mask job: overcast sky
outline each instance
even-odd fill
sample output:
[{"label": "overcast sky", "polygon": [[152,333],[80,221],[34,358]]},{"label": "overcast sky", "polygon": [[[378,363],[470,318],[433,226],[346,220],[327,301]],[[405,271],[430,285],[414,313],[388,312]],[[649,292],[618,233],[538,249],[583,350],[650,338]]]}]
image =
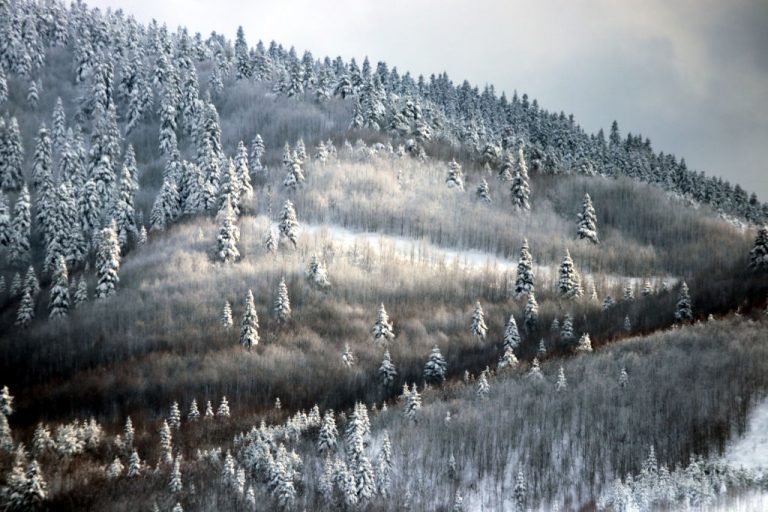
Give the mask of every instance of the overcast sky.
[{"label": "overcast sky", "polygon": [[690,168],[725,177],[768,201],[768,0],[645,0],[636,3],[617,0],[528,0],[270,0],[242,1],[230,0],[90,0],[90,6],[119,7],[143,22],[156,18],[174,28],[179,24],[206,35],[214,29],[233,38],[238,25],[243,25],[249,45],[273,39],[300,52],[307,48],[316,56],[369,57],[372,63],[382,60],[416,76],[446,71],[456,84],[466,78],[475,85],[493,84],[498,92],[526,92],[546,109],[574,114],[577,121],[591,133],[617,119],[623,136],[629,131],[650,137],[656,149],[685,157]]}]

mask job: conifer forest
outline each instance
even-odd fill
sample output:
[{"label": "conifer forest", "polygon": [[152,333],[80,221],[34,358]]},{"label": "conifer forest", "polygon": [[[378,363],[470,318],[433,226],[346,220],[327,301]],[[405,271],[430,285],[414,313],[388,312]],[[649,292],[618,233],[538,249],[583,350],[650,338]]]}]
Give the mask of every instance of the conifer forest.
[{"label": "conifer forest", "polygon": [[158,20],[142,24],[127,10],[93,8],[80,0],[0,0],[0,511],[511,511],[569,511],[768,510],[768,205],[742,186],[688,167],[682,156],[657,151],[649,139],[618,127],[589,134],[572,115],[550,111],[529,95],[453,80],[447,73],[414,76],[390,62],[317,55],[245,32],[202,34]]}]

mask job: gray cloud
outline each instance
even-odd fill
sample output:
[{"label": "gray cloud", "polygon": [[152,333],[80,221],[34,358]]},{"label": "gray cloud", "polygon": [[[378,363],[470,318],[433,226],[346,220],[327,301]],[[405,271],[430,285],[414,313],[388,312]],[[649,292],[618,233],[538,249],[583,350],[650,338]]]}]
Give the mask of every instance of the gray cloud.
[{"label": "gray cloud", "polygon": [[492,82],[499,92],[517,90],[538,99],[545,108],[572,113],[589,132],[606,127],[616,118],[623,132],[641,133],[651,138],[656,148],[685,157],[690,167],[736,182],[768,201],[768,115],[768,4],[762,0],[648,0],[640,3],[605,0],[523,2],[518,0],[392,0],[385,2],[343,0],[264,0],[260,2],[180,0],[95,0],[93,6],[121,8],[145,22],[154,17],[172,27],[183,25],[206,34],[214,30],[233,36],[238,25],[243,24],[249,42],[276,40],[320,56],[370,57],[372,61],[382,60],[418,75],[447,71],[454,81],[468,80],[479,85]]}]

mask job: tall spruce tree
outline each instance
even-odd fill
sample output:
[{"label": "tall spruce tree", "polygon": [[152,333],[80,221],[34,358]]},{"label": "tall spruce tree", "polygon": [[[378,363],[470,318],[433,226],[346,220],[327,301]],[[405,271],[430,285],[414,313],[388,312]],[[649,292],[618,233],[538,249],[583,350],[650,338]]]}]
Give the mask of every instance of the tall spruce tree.
[{"label": "tall spruce tree", "polygon": [[49,314],[49,318],[59,318],[67,316],[70,304],[69,283],[67,267],[66,262],[63,256],[59,256],[54,271],[52,279],[53,283],[50,291]]},{"label": "tall spruce tree", "polygon": [[260,342],[259,331],[259,322],[256,310],[252,291],[248,289],[245,302],[245,308],[241,325],[240,340],[240,344],[247,349],[250,350]]},{"label": "tall spruce tree", "polygon": [[118,273],[120,265],[120,245],[118,240],[114,220],[109,225],[109,226],[101,230],[99,238],[96,259],[96,269],[98,277],[98,283],[96,287],[96,297],[100,299],[106,298],[112,295],[115,291],[116,286],[119,282],[119,277]]},{"label": "tall spruce tree", "polygon": [[582,204],[582,210],[578,217],[578,231],[577,235],[579,239],[584,239],[588,240],[594,244],[598,244],[599,240],[597,230],[597,222],[595,210],[590,197],[588,193],[586,193]]},{"label": "tall spruce tree", "polygon": [[517,268],[517,274],[514,293],[518,297],[535,292],[535,275],[532,268],[532,257],[529,248],[527,239],[524,239],[520,252],[520,255]]}]

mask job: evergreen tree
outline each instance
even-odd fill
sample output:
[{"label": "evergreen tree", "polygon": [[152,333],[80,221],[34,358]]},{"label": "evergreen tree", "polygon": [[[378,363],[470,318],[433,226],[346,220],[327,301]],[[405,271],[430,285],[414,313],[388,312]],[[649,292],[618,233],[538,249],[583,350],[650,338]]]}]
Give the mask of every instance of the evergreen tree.
[{"label": "evergreen tree", "polygon": [[591,343],[591,339],[587,333],[584,333],[580,338],[577,344],[576,348],[576,352],[592,352],[593,350]]},{"label": "evergreen tree", "polygon": [[575,298],[579,297],[583,294],[583,290],[581,286],[581,280],[579,275],[575,268],[573,261],[568,250],[566,250],[566,254],[559,268],[559,276],[558,289],[561,296],[565,298]]},{"label": "evergreen tree", "polygon": [[652,294],[653,293],[653,289],[651,284],[649,280],[645,278],[643,285],[642,292],[641,292],[644,297],[646,297]]},{"label": "evergreen tree", "polygon": [[11,218],[7,201],[5,194],[0,190],[0,247],[8,246],[10,241],[11,233]]},{"label": "evergreen tree", "polygon": [[524,475],[522,470],[520,470],[517,475],[513,491],[515,507],[515,511],[520,512],[525,512],[526,508],[527,494],[527,486]]},{"label": "evergreen tree", "polygon": [[262,170],[262,164],[261,160],[265,153],[265,146],[261,136],[257,133],[253,140],[251,145],[250,166],[253,171],[258,171]]},{"label": "evergreen tree", "polygon": [[379,307],[376,321],[373,328],[374,341],[377,342],[381,341],[386,342],[395,338],[394,330],[384,306],[382,302]]},{"label": "evergreen tree", "polygon": [[556,383],[556,390],[559,391],[563,391],[567,389],[567,381],[565,375],[564,370],[562,366],[560,366],[559,369],[558,375],[558,379]]},{"label": "evergreen tree", "polygon": [[253,295],[251,290],[248,290],[245,302],[245,309],[241,325],[240,342],[241,345],[249,350],[259,344],[260,339],[258,331],[259,325],[258,316],[255,307]]},{"label": "evergreen tree", "polygon": [[498,363],[498,369],[513,368],[517,366],[519,361],[515,355],[514,349],[510,348],[506,348],[503,354]]},{"label": "evergreen tree", "polygon": [[516,350],[519,346],[521,342],[521,339],[517,325],[513,314],[510,314],[510,317],[506,325],[504,334],[503,347],[504,350]]},{"label": "evergreen tree", "polygon": [[755,271],[768,272],[768,225],[764,225],[759,228],[752,248],[750,254],[749,268]]},{"label": "evergreen tree", "polygon": [[578,216],[578,231],[577,235],[579,239],[585,239],[590,241],[594,244],[598,244],[599,242],[597,231],[597,223],[596,214],[589,194],[587,193],[584,198],[581,212]]},{"label": "evergreen tree", "polygon": [[53,148],[60,152],[64,148],[67,137],[66,114],[64,110],[63,103],[60,97],[57,97],[56,103],[53,112],[51,129]]},{"label": "evergreen tree", "polygon": [[27,96],[26,97],[27,103],[32,110],[36,109],[38,105],[39,101],[39,92],[38,87],[36,81],[32,80],[29,85],[27,92]]},{"label": "evergreen tree", "polygon": [[134,205],[134,191],[131,173],[128,168],[124,166],[121,171],[120,178],[117,185],[112,214],[115,224],[117,237],[120,247],[124,248],[127,244],[129,234],[137,235]]},{"label": "evergreen tree", "polygon": [[623,327],[625,331],[625,332],[630,333],[632,330],[632,326],[631,321],[629,315],[626,315],[624,320]]},{"label": "evergreen tree", "polygon": [[280,239],[287,238],[295,247],[297,246],[298,228],[299,224],[298,223],[294,206],[290,200],[286,200],[284,204],[279,223]]},{"label": "evergreen tree", "polygon": [[607,295],[604,300],[603,303],[602,307],[603,311],[605,311],[609,309],[614,305],[615,305],[615,301],[613,299],[610,295]]},{"label": "evergreen tree", "polygon": [[623,300],[625,302],[629,302],[633,301],[635,297],[634,293],[634,289],[633,285],[631,281],[627,281],[627,282],[624,288],[622,301]]},{"label": "evergreen tree", "polygon": [[482,178],[479,186],[477,187],[476,194],[479,199],[487,203],[491,203],[492,202],[489,189],[489,186],[485,178]]},{"label": "evergreen tree", "polygon": [[686,283],[682,282],[679,293],[675,311],[675,319],[677,322],[684,323],[689,322],[693,320],[693,309],[688,287]]},{"label": "evergreen tree", "polygon": [[197,421],[200,417],[200,413],[198,407],[196,399],[193,399],[190,405],[187,417],[188,421],[193,422]]},{"label": "evergreen tree", "polygon": [[160,440],[160,452],[161,461],[165,464],[169,464],[173,462],[172,451],[172,435],[170,427],[167,421],[164,419],[159,432]]},{"label": "evergreen tree", "polygon": [[217,259],[224,263],[231,263],[239,259],[240,255],[237,245],[239,243],[240,231],[236,224],[236,217],[229,201],[225,201],[223,212],[223,220],[217,238]]},{"label": "evergreen tree", "polygon": [[385,389],[389,389],[393,385],[395,377],[397,376],[396,368],[392,362],[389,350],[386,350],[381,365],[378,370],[379,379],[381,386]]},{"label": "evergreen tree", "polygon": [[565,316],[562,326],[560,334],[562,339],[565,341],[569,341],[574,339],[573,320],[572,315],[568,312]]},{"label": "evergreen tree", "polygon": [[232,311],[229,301],[225,301],[220,320],[223,327],[228,330],[233,326],[233,322]]},{"label": "evergreen tree", "polygon": [[123,473],[124,467],[118,456],[116,456],[107,468],[106,473],[107,478],[112,480],[119,477]]},{"label": "evergreen tree", "polygon": [[269,228],[264,238],[264,245],[267,252],[272,254],[276,253],[278,246],[278,237],[275,233],[275,229]]},{"label": "evergreen tree", "polygon": [[[316,255],[313,255],[310,260],[308,269],[306,273],[306,278],[312,286],[322,290],[330,287],[330,282],[327,275],[327,271],[323,262],[318,259]],[[391,325],[390,330],[391,332]]]},{"label": "evergreen tree", "polygon": [[418,391],[415,382],[409,391],[407,387],[407,383],[404,387],[404,391],[406,391],[405,400],[404,415],[410,420],[415,422],[418,412],[421,408],[421,397]]},{"label": "evergreen tree", "polygon": [[452,160],[448,166],[448,175],[446,179],[446,182],[449,188],[456,188],[462,191],[464,190],[464,181],[463,174],[461,169],[461,165],[454,160]]},{"label": "evergreen tree", "polygon": [[69,307],[69,284],[67,266],[63,256],[59,256],[52,278],[53,282],[50,293],[49,318],[59,318],[67,316]]},{"label": "evergreen tree", "polygon": [[31,209],[30,198],[26,183],[22,188],[17,200],[14,210],[14,216],[11,224],[8,251],[8,257],[11,264],[18,266],[22,266],[30,261],[30,243]]},{"label": "evergreen tree", "polygon": [[543,337],[540,341],[537,351],[537,357],[538,359],[542,359],[546,356],[547,352],[547,349]]},{"label": "evergreen tree", "polygon": [[487,327],[484,318],[484,313],[481,305],[479,301],[476,302],[472,317],[471,330],[473,334],[477,337],[479,341],[484,341],[486,337],[487,333]]},{"label": "evergreen tree", "polygon": [[528,295],[528,300],[525,309],[525,316],[524,325],[526,329],[530,332],[534,329],[538,321],[538,304],[535,298],[535,294],[531,291]]},{"label": "evergreen tree", "polygon": [[318,450],[321,456],[328,455],[335,451],[337,444],[338,432],[333,411],[331,409],[325,413],[319,434],[318,443]]},{"label": "evergreen tree", "polygon": [[17,119],[13,116],[7,123],[5,131],[4,143],[0,147],[2,153],[0,156],[0,185],[4,191],[16,191],[23,187],[23,179],[24,149],[22,143],[22,139]]},{"label": "evergreen tree", "polygon": [[478,397],[482,400],[486,400],[490,391],[490,385],[488,381],[488,375],[489,371],[487,367],[484,371],[482,371],[478,379],[477,390],[476,392]]},{"label": "evergreen tree", "polygon": [[34,317],[35,311],[35,307],[33,295],[31,290],[25,287],[19,307],[15,324],[24,327],[29,325]]},{"label": "evergreen tree", "polygon": [[519,297],[525,294],[529,294],[535,291],[535,276],[532,267],[532,257],[530,253],[527,239],[524,239],[520,252],[520,256],[517,268],[517,274],[515,286],[515,295]]},{"label": "evergreen tree", "polygon": [[235,167],[238,184],[238,190],[240,194],[240,198],[250,199],[253,194],[253,188],[251,182],[247,149],[243,141],[239,141],[237,149],[237,153],[235,159]]},{"label": "evergreen tree", "polygon": [[512,181],[511,192],[512,202],[513,206],[519,210],[530,210],[530,204],[529,200],[530,192],[528,173],[522,147],[519,150],[518,161]]},{"label": "evergreen tree", "polygon": [[141,460],[136,450],[134,449],[130,457],[129,461],[129,465],[127,475],[129,477],[136,477],[140,476],[141,472]]},{"label": "evergreen tree", "polygon": [[85,276],[82,276],[79,281],[73,297],[73,306],[76,308],[88,301],[88,287],[87,282]]},{"label": "evergreen tree", "polygon": [[174,461],[173,467],[171,473],[171,477],[169,483],[169,489],[171,493],[176,495],[181,493],[183,489],[180,466],[180,456],[177,456]]},{"label": "evergreen tree", "polygon": [[356,362],[355,357],[348,343],[345,343],[344,350],[342,353],[342,361],[346,367],[353,367]]},{"label": "evergreen tree", "polygon": [[52,168],[53,169],[52,143],[44,123],[40,128],[37,137],[33,159],[32,180],[33,190],[39,190],[43,186],[51,187],[53,184]]},{"label": "evergreen tree", "polygon": [[274,311],[278,322],[283,323],[287,322],[291,316],[291,306],[287,288],[284,277],[282,278],[279,284],[277,297],[274,303]]},{"label": "evergreen tree", "polygon": [[438,346],[436,344],[431,351],[429,359],[425,365],[424,372],[424,377],[427,382],[439,384],[445,381],[445,376],[447,368],[447,364],[440,351]]},{"label": "evergreen tree", "polygon": [[181,426],[181,412],[179,407],[178,402],[174,401],[171,407],[168,421],[170,427],[174,430],[178,431]]},{"label": "evergreen tree", "polygon": [[98,283],[96,289],[96,297],[100,299],[107,298],[113,294],[119,281],[118,273],[120,265],[120,246],[117,238],[114,220],[110,225],[102,230],[99,237],[99,244],[96,257],[96,266],[98,278]]},{"label": "evergreen tree", "polygon": [[176,182],[172,177],[166,176],[163,180],[161,188],[154,202],[150,215],[150,223],[152,231],[163,231],[181,214],[181,201]]},{"label": "evergreen tree", "polygon": [[627,372],[626,367],[622,367],[620,374],[619,380],[619,384],[621,388],[626,388],[627,384],[628,386],[628,381],[629,377]]}]

